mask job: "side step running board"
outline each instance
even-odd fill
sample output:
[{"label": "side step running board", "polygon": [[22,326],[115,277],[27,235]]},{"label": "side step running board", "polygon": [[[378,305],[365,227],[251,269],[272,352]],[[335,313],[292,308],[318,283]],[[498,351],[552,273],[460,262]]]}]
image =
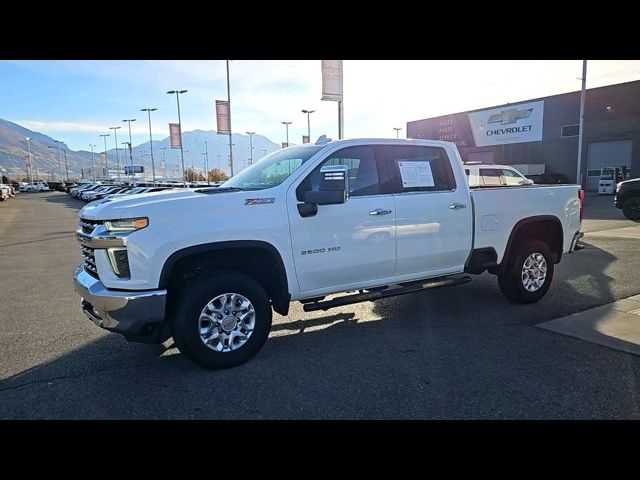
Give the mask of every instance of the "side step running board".
[{"label": "side step running board", "polygon": [[373,291],[344,296],[325,301],[320,301],[304,304],[303,310],[307,312],[321,310],[325,311],[331,308],[368,301],[373,301],[384,298],[407,294],[429,289],[459,285],[471,281],[471,276],[462,276],[460,277],[435,279],[424,282],[415,283],[396,288]]}]

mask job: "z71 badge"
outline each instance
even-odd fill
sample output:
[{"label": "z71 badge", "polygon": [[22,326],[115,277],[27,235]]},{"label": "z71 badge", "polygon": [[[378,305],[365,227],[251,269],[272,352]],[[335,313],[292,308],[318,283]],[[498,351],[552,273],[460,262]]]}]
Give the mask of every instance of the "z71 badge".
[{"label": "z71 badge", "polygon": [[269,204],[273,204],[275,200],[275,197],[271,197],[269,198],[254,198],[246,199],[244,205],[250,205]]}]

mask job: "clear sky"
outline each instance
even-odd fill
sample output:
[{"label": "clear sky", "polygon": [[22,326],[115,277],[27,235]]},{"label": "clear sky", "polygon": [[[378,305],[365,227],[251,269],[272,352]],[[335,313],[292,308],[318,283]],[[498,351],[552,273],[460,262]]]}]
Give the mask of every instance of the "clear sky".
[{"label": "clear sky", "polygon": [[[168,136],[168,123],[177,121],[175,96],[164,93],[172,89],[188,89],[181,97],[182,130],[216,130],[214,100],[227,98],[225,61],[75,61],[0,61],[0,117],[64,141],[74,150],[88,150],[90,143],[101,145],[100,133],[109,133],[109,126],[126,126],[121,119],[136,118],[133,128],[133,145],[149,140],[146,114],[139,110],[146,107],[159,108],[152,115],[153,136],[158,140]],[[394,127],[406,128],[407,121],[566,92],[580,90],[581,60],[558,61],[374,61],[348,60],[344,62],[345,137],[395,137]],[[299,143],[307,128],[306,116],[301,109],[316,110],[311,116],[312,142],[322,133],[337,139],[337,103],[321,101],[321,60],[301,61],[236,60],[230,63],[232,114],[232,127],[235,134],[253,130],[277,143],[285,141],[285,128],[281,121],[292,121],[289,132],[291,143]],[[587,88],[640,79],[640,61],[588,61]]]}]

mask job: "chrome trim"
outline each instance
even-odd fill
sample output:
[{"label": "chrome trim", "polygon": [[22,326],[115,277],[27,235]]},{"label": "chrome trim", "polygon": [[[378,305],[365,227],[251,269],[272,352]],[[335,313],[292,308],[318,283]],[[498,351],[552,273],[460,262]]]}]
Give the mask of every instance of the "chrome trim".
[{"label": "chrome trim", "polygon": [[136,333],[137,328],[146,324],[160,322],[164,319],[167,290],[127,291],[116,291],[106,288],[99,279],[93,277],[80,266],[74,273],[74,288],[83,300],[83,313],[102,328],[114,329],[123,333],[130,330]]},{"label": "chrome trim", "polygon": [[106,235],[99,235],[95,236],[84,233],[81,228],[76,231],[76,239],[82,244],[95,249],[126,247],[126,236],[112,235],[104,236]]}]

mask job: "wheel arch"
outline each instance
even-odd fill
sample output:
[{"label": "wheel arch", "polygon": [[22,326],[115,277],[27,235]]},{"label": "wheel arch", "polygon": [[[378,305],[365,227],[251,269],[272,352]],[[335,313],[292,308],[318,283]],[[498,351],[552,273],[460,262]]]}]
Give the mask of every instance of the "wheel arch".
[{"label": "wheel arch", "polygon": [[511,257],[513,250],[519,243],[522,239],[535,239],[547,242],[554,256],[554,263],[559,263],[562,257],[564,235],[562,223],[558,217],[551,215],[540,215],[538,216],[533,216],[522,219],[515,224],[508,239],[502,259],[498,267],[498,271],[503,271]]},{"label": "wheel arch", "polygon": [[261,284],[267,293],[276,312],[284,315],[288,313],[290,298],[286,269],[282,257],[276,247],[265,241],[242,241],[226,241],[195,245],[178,250],[170,255],[163,265],[160,276],[158,288],[167,289],[170,284],[175,273],[186,272],[196,269],[201,265],[232,269],[249,275]]}]

